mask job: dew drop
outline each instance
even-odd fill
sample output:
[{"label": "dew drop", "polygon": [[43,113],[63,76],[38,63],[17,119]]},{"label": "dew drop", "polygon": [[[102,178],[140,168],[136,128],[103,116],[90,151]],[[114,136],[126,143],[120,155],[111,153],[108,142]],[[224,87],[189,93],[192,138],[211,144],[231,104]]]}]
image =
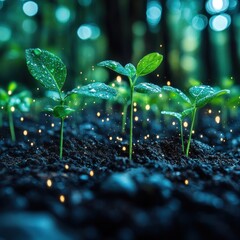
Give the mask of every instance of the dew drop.
[{"label": "dew drop", "polygon": [[41,49],[37,48],[35,49],[34,50],[34,54],[37,56],[41,55],[42,51]]},{"label": "dew drop", "polygon": [[96,93],[96,90],[92,88],[92,89],[89,90],[89,92],[94,93]]}]

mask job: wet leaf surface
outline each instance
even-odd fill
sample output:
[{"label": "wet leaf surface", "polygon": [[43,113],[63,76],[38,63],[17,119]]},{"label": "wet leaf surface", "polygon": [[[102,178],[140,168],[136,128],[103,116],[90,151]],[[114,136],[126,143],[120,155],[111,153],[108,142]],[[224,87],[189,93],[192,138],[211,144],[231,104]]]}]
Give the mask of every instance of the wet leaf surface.
[{"label": "wet leaf surface", "polygon": [[86,96],[99,98],[102,99],[112,99],[116,97],[117,95],[117,91],[113,88],[103,83],[99,82],[95,83],[92,83],[73,90],[72,93],[77,93],[77,94]]},{"label": "wet leaf surface", "polygon": [[28,68],[33,77],[39,81],[43,86],[50,90],[56,91],[59,92],[62,88],[66,79],[67,72],[66,67],[60,58],[53,54],[45,50],[37,49],[27,49],[26,52],[26,59]]},{"label": "wet leaf surface", "polygon": [[161,92],[161,87],[160,87],[157,85],[149,83],[141,83],[139,84],[138,84],[134,87],[134,91],[141,93],[150,94],[157,94]]},{"label": "wet leaf surface", "polygon": [[153,53],[148,54],[141,59],[138,63],[137,66],[137,76],[144,76],[152,72],[157,69],[157,68],[161,63],[163,59],[163,56],[160,54],[155,52]]}]

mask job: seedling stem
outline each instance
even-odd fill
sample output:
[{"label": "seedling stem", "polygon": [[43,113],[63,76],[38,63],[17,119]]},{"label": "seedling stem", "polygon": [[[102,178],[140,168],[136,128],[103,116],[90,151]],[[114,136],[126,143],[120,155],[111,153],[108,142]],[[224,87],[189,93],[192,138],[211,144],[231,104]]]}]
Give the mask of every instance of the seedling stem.
[{"label": "seedling stem", "polygon": [[13,119],[13,115],[11,109],[8,109],[9,124],[11,136],[12,142],[15,142],[16,140],[15,132]]},{"label": "seedling stem", "polygon": [[186,154],[187,158],[189,155],[190,144],[191,142],[192,134],[195,121],[196,114],[197,108],[194,108],[192,115],[192,121],[190,130],[189,137],[187,145]]}]

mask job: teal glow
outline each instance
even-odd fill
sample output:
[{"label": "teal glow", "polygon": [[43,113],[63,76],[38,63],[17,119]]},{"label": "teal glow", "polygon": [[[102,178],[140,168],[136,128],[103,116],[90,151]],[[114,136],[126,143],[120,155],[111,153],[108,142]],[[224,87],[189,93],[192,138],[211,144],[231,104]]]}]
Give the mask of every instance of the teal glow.
[{"label": "teal glow", "polygon": [[38,7],[37,3],[36,3],[32,1],[28,1],[24,3],[23,6],[23,12],[28,16],[32,16],[36,15],[38,11]]},{"label": "teal glow", "polygon": [[56,10],[55,15],[58,21],[62,23],[65,23],[69,21],[71,15],[70,11],[67,7],[63,6],[59,7]]}]

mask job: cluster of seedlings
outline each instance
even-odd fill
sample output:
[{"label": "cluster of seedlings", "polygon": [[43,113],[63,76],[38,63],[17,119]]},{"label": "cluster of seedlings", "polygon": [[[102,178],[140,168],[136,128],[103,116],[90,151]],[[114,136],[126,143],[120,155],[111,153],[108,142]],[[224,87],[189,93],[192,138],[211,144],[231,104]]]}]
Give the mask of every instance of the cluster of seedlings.
[{"label": "cluster of seedlings", "polygon": [[[147,96],[159,94],[163,91],[176,95],[182,99],[183,105],[188,107],[181,112],[167,111],[162,111],[161,114],[169,115],[177,118],[180,123],[182,151],[188,157],[195,120],[197,110],[223,94],[228,94],[230,91],[226,89],[222,90],[216,90],[210,86],[202,85],[191,87],[189,90],[189,97],[180,90],[169,86],[160,87],[157,85],[141,81],[139,84],[139,78],[149,74],[156,70],[163,60],[163,56],[156,52],[148,54],[141,59],[135,67],[131,62],[124,66],[117,62],[112,60],[108,60],[98,63],[98,66],[108,68],[119,74],[128,78],[128,85],[125,85],[124,92],[116,90],[118,89],[101,82],[96,82],[80,87],[75,88],[65,93],[62,89],[66,80],[67,72],[66,67],[60,58],[50,52],[36,48],[36,49],[26,49],[26,59],[28,68],[32,76],[37,80],[48,90],[52,92],[50,96],[56,104],[51,108],[45,109],[55,117],[60,119],[61,123],[60,132],[60,146],[59,155],[61,160],[63,153],[63,143],[64,121],[66,117],[77,111],[69,105],[69,98],[74,95],[86,96],[109,100],[115,100],[120,94],[125,99],[124,112],[123,128],[125,127],[127,108],[130,107],[129,142],[129,160],[132,161],[133,129],[133,113],[135,97],[135,93],[145,94]],[[6,91],[0,88],[0,105],[4,107],[9,116],[9,124],[13,142],[15,138],[11,107],[18,108],[21,112],[27,109],[30,103],[31,96],[24,92],[14,95],[9,94],[9,91],[13,92],[17,88],[12,82]],[[187,116],[191,119],[190,130],[186,147],[184,144],[184,140],[182,123]],[[24,110],[22,106],[26,108]]]}]

